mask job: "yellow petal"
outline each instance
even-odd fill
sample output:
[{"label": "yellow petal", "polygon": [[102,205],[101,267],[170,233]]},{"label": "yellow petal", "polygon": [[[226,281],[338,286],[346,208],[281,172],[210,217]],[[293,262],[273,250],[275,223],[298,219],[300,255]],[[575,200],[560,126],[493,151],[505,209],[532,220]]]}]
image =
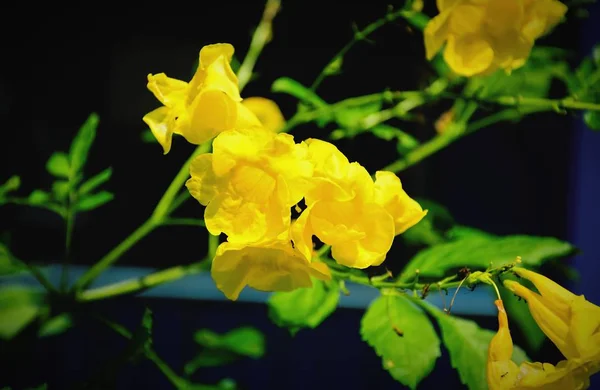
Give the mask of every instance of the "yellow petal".
[{"label": "yellow petal", "polygon": [[189,126],[182,130],[182,134],[189,143],[196,144],[200,144],[209,140],[222,131],[232,128],[235,123],[237,114],[237,107],[235,103],[225,92],[218,90],[207,90],[200,93],[195,99],[190,107],[190,121]]},{"label": "yellow petal", "polygon": [[383,171],[378,171],[376,174],[374,199],[376,203],[384,207],[389,214],[394,218],[396,235],[403,233],[411,227],[415,225],[427,214],[427,210],[424,211],[418,202],[408,196],[408,194],[404,191],[400,180],[393,172]]},{"label": "yellow petal", "polygon": [[229,59],[223,56],[221,56],[205,68],[205,77],[202,89],[216,89],[224,92],[233,100],[240,103],[242,100],[239,91],[237,78],[233,72],[229,63]]},{"label": "yellow petal", "polygon": [[272,100],[261,97],[251,97],[243,99],[242,104],[247,108],[257,117],[261,124],[269,130],[274,132],[278,132],[284,128],[285,124],[285,119],[278,105]]},{"label": "yellow petal", "polygon": [[448,21],[448,29],[449,33],[455,36],[460,37],[467,35],[479,35],[483,26],[485,14],[485,8],[481,6],[465,4],[461,4],[453,8]]},{"label": "yellow petal", "polygon": [[273,139],[275,135],[269,131],[256,129],[238,129],[222,132],[213,142],[213,153],[214,157],[213,166],[215,173],[219,176],[225,175],[240,162],[258,162],[264,155],[264,150]]},{"label": "yellow petal", "polygon": [[212,154],[206,154],[198,155],[190,165],[190,172],[191,178],[186,182],[186,186],[192,196],[205,206],[217,195],[219,182],[212,169]]},{"label": "yellow petal", "polygon": [[525,8],[525,20],[521,32],[526,38],[532,41],[536,40],[541,36],[548,33],[552,28],[562,20],[567,10],[567,6],[559,1],[555,0],[537,0],[528,2]]},{"label": "yellow petal", "polygon": [[306,259],[310,261],[313,255],[313,246],[312,237],[314,234],[309,218],[312,207],[308,206],[301,214],[298,219],[292,222],[290,232],[292,241],[294,242],[295,247]]},{"label": "yellow petal", "polygon": [[148,125],[152,133],[156,139],[163,148],[164,154],[167,154],[170,150],[172,142],[173,128],[173,119],[171,113],[171,109],[165,106],[164,106],[150,112],[143,117],[143,121]]},{"label": "yellow petal", "polygon": [[236,102],[237,110],[237,114],[236,121],[233,127],[236,129],[248,129],[256,127],[262,127],[262,124],[254,113],[243,104],[239,102]]},{"label": "yellow petal", "polygon": [[448,37],[448,21],[450,14],[449,10],[441,13],[429,21],[425,27],[424,32],[424,41],[426,52],[426,59],[431,60],[441,48]]},{"label": "yellow petal", "polygon": [[517,31],[518,27],[523,23],[524,13],[524,6],[522,1],[492,0],[488,0],[485,6],[485,31],[495,37],[500,37],[512,31]]},{"label": "yellow petal", "polygon": [[585,299],[584,296],[576,296],[572,305],[571,310],[572,317],[570,325],[571,333],[575,347],[579,351],[579,356],[583,359],[596,361],[600,363],[600,308]]},{"label": "yellow petal", "polygon": [[147,76],[148,80],[147,87],[163,105],[173,108],[177,105],[184,105],[186,95],[188,88],[188,83],[177,79],[167,77],[165,73],[160,73],[155,75],[150,74]]},{"label": "yellow petal", "polygon": [[259,204],[266,204],[273,195],[276,187],[276,179],[274,178],[264,170],[260,168],[248,165],[244,165],[236,169],[232,174],[230,179],[230,183],[233,195],[238,197],[243,198],[245,202],[251,202]]},{"label": "yellow petal", "polygon": [[230,299],[234,300],[238,298],[239,294],[246,285],[261,291],[290,291],[299,288],[312,286],[311,275],[326,279],[330,278],[329,273],[321,266],[310,265],[301,255],[294,251],[289,240],[265,243],[255,246],[248,246],[241,244],[224,243],[220,245],[212,264],[211,274],[218,288]]},{"label": "yellow petal", "polygon": [[344,181],[348,181],[348,186],[351,190],[356,200],[365,203],[369,203],[373,201],[374,191],[374,183],[368,171],[361,165],[358,162],[354,162],[349,165],[348,174]]},{"label": "yellow petal", "polygon": [[308,158],[314,163],[314,172],[315,176],[328,178],[334,180],[340,180],[346,177],[349,169],[349,162],[345,155],[339,151],[337,147],[331,143],[316,139],[309,139],[305,141],[308,146]]},{"label": "yellow petal", "polygon": [[488,350],[488,358],[486,368],[486,373],[488,385],[490,390],[501,390],[513,388],[519,371],[517,366],[511,359],[513,352],[513,344],[509,329],[508,320],[503,304],[502,300],[496,300],[495,304],[498,310],[498,320],[499,324],[498,331],[491,341]]},{"label": "yellow petal", "polygon": [[559,362],[556,366],[548,363],[531,363],[525,362],[519,367],[518,386],[513,387],[517,389],[535,389],[554,390],[577,389],[587,389],[589,386],[589,379],[590,373],[586,365],[577,360],[564,360]]},{"label": "yellow petal", "polygon": [[464,2],[464,0],[436,0],[436,4],[438,9],[440,13],[445,11],[459,4]]},{"label": "yellow petal", "polygon": [[457,74],[469,77],[487,71],[492,67],[494,56],[493,50],[489,42],[478,35],[469,35],[461,37],[456,37],[449,35],[448,42],[444,51],[444,59],[451,69]]}]

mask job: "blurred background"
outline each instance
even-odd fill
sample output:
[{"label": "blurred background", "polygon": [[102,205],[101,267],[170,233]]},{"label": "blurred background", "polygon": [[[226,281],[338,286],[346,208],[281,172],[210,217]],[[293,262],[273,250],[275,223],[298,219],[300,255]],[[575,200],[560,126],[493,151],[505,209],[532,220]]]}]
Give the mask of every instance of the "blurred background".
[{"label": "blurred background", "polygon": [[[0,82],[0,116],[2,125],[0,183],[15,173],[22,178],[22,194],[52,185],[44,163],[55,150],[67,151],[72,138],[91,112],[100,114],[100,126],[85,170],[90,176],[111,165],[114,174],[106,186],[116,198],[98,210],[78,215],[73,240],[73,262],[78,265],[91,265],[143,222],[194,147],[177,136],[168,156],[157,143],[143,143],[142,134],[147,128],[141,118],[160,104],[146,88],[146,74],[164,72],[171,77],[189,81],[201,46],[223,41],[235,45],[237,59],[242,60],[263,8],[263,0],[242,1],[197,3],[194,9],[174,4],[168,12],[162,7],[127,10],[72,6],[29,15],[15,10],[16,25],[2,25],[5,51]],[[600,207],[596,204],[600,191],[600,135],[585,128],[576,115],[545,114],[530,116],[518,124],[500,124],[471,135],[399,175],[410,196],[443,203],[459,223],[501,235],[520,234],[552,236],[567,240],[582,248],[582,255],[573,261],[581,276],[572,289],[599,304],[600,294],[595,278],[599,273],[600,252],[595,241],[600,230]],[[256,361],[245,360],[223,368],[202,370],[196,377],[207,384],[229,376],[248,389],[271,388],[296,389],[334,387],[385,389],[401,387],[381,367],[381,361],[361,339],[358,331],[362,310],[341,309],[314,331],[302,331],[294,336],[270,323],[264,304],[203,301],[201,296],[195,300],[124,298],[98,304],[96,308],[133,327],[138,323],[145,303],[155,312],[155,350],[176,369],[194,354],[192,331],[205,327],[221,332],[243,325],[254,325],[267,334],[267,358]],[[361,28],[384,15],[391,1],[343,3],[308,0],[300,2],[285,1],[274,23],[274,35],[256,64],[257,77],[243,90],[242,97],[263,96],[277,101],[287,119],[296,111],[296,101],[292,97],[270,92],[271,82],[285,75],[309,86],[329,60],[353,35],[353,24]],[[386,26],[353,48],[343,61],[343,74],[326,79],[317,93],[328,102],[380,91],[421,89],[435,74],[425,59],[422,36],[401,19]],[[0,386],[5,381],[18,389],[50,379],[51,388],[64,388],[87,377],[124,344],[108,330],[90,324],[62,336],[33,346],[11,342],[9,360],[1,363]],[[64,252],[64,223],[58,216],[43,210],[10,205],[0,208],[0,230],[15,256],[33,263],[60,263]],[[118,265],[161,268],[198,261],[206,254],[205,231],[192,227],[159,228],[122,257]],[[599,39],[600,6],[588,6],[589,18],[572,16],[538,44],[567,48],[575,65]],[[373,172],[394,161],[396,146],[367,134],[335,143],[349,157]],[[147,361],[119,373],[116,388],[169,388],[167,380]],[[433,124],[451,102],[428,106],[419,124],[398,123],[421,140],[435,135]],[[420,388],[430,388],[443,380],[446,388],[460,388],[458,378],[445,357]],[[322,129],[307,124],[292,131],[297,140],[313,137],[326,138],[335,127]],[[398,267],[415,252],[397,241],[385,264]],[[180,216],[201,217],[204,209],[192,199],[177,212]],[[477,317],[483,326],[494,328],[494,318]],[[435,8],[430,0],[424,10],[432,16]],[[555,94],[562,97],[561,85],[555,85]]]}]

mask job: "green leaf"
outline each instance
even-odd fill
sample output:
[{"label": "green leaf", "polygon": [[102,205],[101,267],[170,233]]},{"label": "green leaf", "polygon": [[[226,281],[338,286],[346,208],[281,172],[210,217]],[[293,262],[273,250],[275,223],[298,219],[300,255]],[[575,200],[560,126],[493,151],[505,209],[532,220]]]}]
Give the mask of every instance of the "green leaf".
[{"label": "green leaf", "polygon": [[516,323],[522,331],[528,347],[537,352],[541,347],[546,337],[533,318],[525,301],[521,301],[512,293],[505,289],[501,289],[501,294],[504,305],[508,314],[508,316],[512,323]]},{"label": "green leaf", "polygon": [[400,280],[405,281],[410,280],[418,268],[421,277],[430,278],[440,278],[444,276],[450,271],[467,267],[473,270],[486,270],[491,264],[495,267],[514,262],[517,256],[521,256],[524,266],[537,267],[549,260],[567,256],[574,253],[576,249],[569,243],[550,237],[542,237],[518,235],[490,238],[475,236],[452,242],[440,244],[424,249],[411,259],[405,268]]},{"label": "green leaf", "polygon": [[317,280],[313,280],[313,288],[303,288],[288,292],[275,292],[268,298],[269,316],[274,323],[281,327],[287,327],[293,335],[302,328],[315,328],[320,324],[336,309],[339,299],[339,286],[334,282],[327,283]]},{"label": "green leaf", "polygon": [[4,244],[0,243],[0,275],[8,275],[17,273],[22,271],[26,269],[26,266],[12,255],[9,250]]},{"label": "green leaf", "polygon": [[13,175],[2,185],[0,187],[0,198],[6,194],[10,192],[15,191],[19,189],[21,183],[20,178],[19,176]]},{"label": "green leaf", "polygon": [[89,179],[82,184],[79,188],[79,196],[85,195],[91,192],[101,185],[108,181],[112,175],[112,169],[113,168],[109,167]]},{"label": "green leaf", "polygon": [[73,140],[71,144],[69,153],[71,177],[75,177],[77,173],[81,172],[87,160],[89,150],[96,136],[96,130],[100,119],[96,113],[92,113],[81,127]]},{"label": "green leaf", "polygon": [[283,77],[274,81],[271,87],[271,91],[274,92],[285,93],[295,97],[302,102],[308,103],[317,108],[327,107],[329,105],[311,90],[293,79],[287,77]]},{"label": "green leaf", "polygon": [[395,139],[397,142],[397,151],[401,154],[405,154],[416,147],[420,144],[418,140],[411,135],[395,127],[385,124],[378,124],[370,130],[377,138],[383,139],[387,141],[391,141]]},{"label": "green leaf", "polygon": [[428,210],[427,214],[421,221],[401,235],[402,238],[406,244],[415,246],[420,245],[434,245],[439,244],[445,241],[444,232],[450,228],[454,223],[454,219],[448,210],[440,204],[426,199],[416,198],[415,200],[419,203],[424,210]]},{"label": "green leaf", "polygon": [[[447,314],[436,308],[431,307],[428,311],[434,316],[439,324],[443,341],[449,353],[452,367],[456,369],[463,384],[467,385],[469,389],[478,390],[487,388],[486,371],[486,366],[489,343],[495,334],[493,331],[481,328],[473,321],[458,318]],[[513,361],[518,364],[529,359],[522,349],[515,347],[513,354]]]},{"label": "green leaf", "polygon": [[29,287],[14,285],[5,285],[0,287],[0,338],[6,340],[11,339],[36,318],[41,309],[42,295],[38,290]]},{"label": "green leaf", "polygon": [[394,379],[414,390],[421,380],[428,376],[434,368],[437,358],[441,355],[440,346],[440,341],[433,326],[425,313],[409,301],[405,296],[397,295],[381,295],[370,305],[362,319],[360,332],[363,340],[375,349],[376,354],[382,358],[383,368],[387,370]]},{"label": "green leaf", "polygon": [[69,181],[63,180],[58,180],[52,183],[52,191],[55,198],[59,201],[64,201],[68,198],[71,185]]},{"label": "green leaf", "polygon": [[207,329],[198,330],[194,335],[195,341],[201,345],[207,348],[227,350],[236,354],[257,359],[263,356],[265,348],[265,342],[264,335],[258,329],[251,327],[241,327],[230,331],[222,335],[216,333]]},{"label": "green leaf", "polygon": [[76,205],[77,211],[87,211],[95,209],[111,201],[115,196],[111,193],[106,191],[102,191],[94,194],[85,195],[80,198]]},{"label": "green leaf", "polygon": [[590,129],[595,130],[600,130],[600,112],[596,111],[585,111],[583,114],[583,118],[585,123]]},{"label": "green leaf", "polygon": [[195,373],[198,369],[206,367],[217,367],[227,365],[238,360],[241,356],[227,350],[213,349],[208,349],[198,353],[195,357],[184,365],[184,371],[187,376],[190,376]]},{"label": "green leaf", "polygon": [[49,202],[51,198],[50,194],[42,190],[34,190],[27,198],[29,203],[33,205],[41,205],[45,204]]},{"label": "green leaf", "polygon": [[337,75],[341,73],[343,61],[343,57],[339,56],[338,56],[331,62],[326,66],[324,70],[324,74],[328,76]]},{"label": "green leaf", "polygon": [[155,136],[154,135],[151,131],[150,129],[145,129],[141,134],[141,138],[144,143],[158,143]]},{"label": "green leaf", "polygon": [[136,361],[150,351],[152,344],[153,314],[151,310],[146,307],[140,324],[133,334],[128,346],[120,358],[127,360]]},{"label": "green leaf", "polygon": [[466,226],[458,225],[454,225],[446,234],[449,239],[454,241],[463,239],[476,238],[492,239],[499,237],[489,233],[476,228]]},{"label": "green leaf", "polygon": [[38,337],[47,337],[57,335],[63,333],[69,329],[73,326],[73,321],[71,315],[64,313],[51,318],[43,323],[38,332]]},{"label": "green leaf", "polygon": [[69,159],[68,155],[62,152],[54,152],[46,163],[46,168],[49,173],[57,177],[67,178],[69,177],[70,169]]}]

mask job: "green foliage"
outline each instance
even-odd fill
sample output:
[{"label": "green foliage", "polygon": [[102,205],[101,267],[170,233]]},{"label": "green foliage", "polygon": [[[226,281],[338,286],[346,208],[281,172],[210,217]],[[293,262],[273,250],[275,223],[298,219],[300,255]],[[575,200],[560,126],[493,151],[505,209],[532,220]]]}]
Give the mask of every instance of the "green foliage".
[{"label": "green foliage", "polygon": [[112,168],[110,167],[93,176],[81,184],[78,191],[79,195],[82,196],[87,194],[91,192],[101,185],[107,182],[111,178],[112,174]]},{"label": "green foliage", "polygon": [[195,341],[203,348],[196,357],[187,363],[183,369],[187,376],[191,375],[199,369],[203,367],[210,367],[226,365],[241,358],[246,357],[257,359],[263,356],[265,351],[265,338],[263,334],[255,328],[249,327],[242,327],[230,331],[224,334],[219,334],[207,329],[202,329],[197,331],[194,336]]},{"label": "green foliage", "polygon": [[[486,367],[488,348],[490,342],[495,333],[490,330],[480,328],[474,321],[466,320],[449,315],[435,308],[432,307],[428,310],[438,322],[442,336],[443,342],[449,353],[452,366],[458,371],[461,380],[463,384],[467,385],[469,389],[476,390],[487,388],[486,373]],[[515,347],[513,354],[513,360],[518,364],[529,359],[522,349]]]},{"label": "green foliage", "polygon": [[2,243],[0,243],[0,275],[9,275],[13,274],[18,273],[26,269],[23,263],[14,257],[7,247]]},{"label": "green foliage", "polygon": [[123,360],[138,361],[141,357],[146,355],[151,349],[152,345],[153,312],[149,308],[145,308],[142,319],[138,327],[133,334],[130,341],[121,357]]},{"label": "green foliage", "polygon": [[71,315],[67,313],[65,313],[52,317],[43,322],[38,331],[38,337],[48,337],[57,335],[63,333],[69,329],[73,326],[73,320]]},{"label": "green foliage", "polygon": [[15,191],[19,188],[21,183],[20,178],[19,176],[14,175],[9,178],[5,183],[0,186],[0,199],[9,193]]},{"label": "green foliage", "polygon": [[[600,102],[600,45],[596,45],[592,51],[592,55],[584,59],[567,80],[567,84],[573,99],[592,102]],[[595,130],[600,130],[600,116],[598,112],[589,110],[583,112],[583,120],[590,129]]]},{"label": "green foliage", "polygon": [[92,113],[80,128],[72,142],[69,151],[70,173],[70,177],[73,178],[82,171],[88,157],[88,153],[96,136],[96,130],[99,123],[99,118],[97,114]]},{"label": "green foliage", "polygon": [[150,129],[147,129],[143,131],[140,136],[142,141],[145,143],[158,143],[158,142]]},{"label": "green foliage", "polygon": [[518,235],[499,237],[484,237],[480,235],[475,235],[463,239],[430,247],[423,250],[410,260],[403,272],[400,281],[409,281],[418,269],[420,272],[420,276],[426,278],[441,278],[450,271],[456,270],[467,267],[473,270],[486,270],[490,265],[497,267],[515,261],[517,256],[521,256],[524,265],[531,267],[537,267],[549,260],[567,256],[573,254],[576,249],[569,243],[550,237],[541,237]]},{"label": "green foliage", "polygon": [[416,198],[415,200],[421,205],[424,210],[428,210],[427,215],[416,225],[409,229],[400,236],[406,244],[415,246],[418,245],[433,245],[441,243],[445,241],[445,232],[455,223],[454,219],[448,210],[442,205],[431,200]]},{"label": "green foliage", "polygon": [[38,290],[29,287],[14,285],[4,285],[0,287],[0,339],[8,340],[14,337],[37,317],[41,309],[43,300],[42,294]]},{"label": "green foliage", "polygon": [[284,93],[293,96],[303,103],[308,104],[316,108],[321,108],[326,107],[329,105],[314,92],[297,81],[287,77],[283,77],[274,81],[271,87],[271,92]]},{"label": "green foliage", "polygon": [[61,178],[68,178],[70,175],[70,167],[69,156],[62,152],[54,152],[46,163],[46,168],[48,172],[54,176]]},{"label": "green foliage", "polygon": [[440,346],[440,341],[429,319],[424,312],[414,305],[409,299],[402,295],[382,295],[371,304],[362,319],[360,332],[364,341],[374,348],[378,356],[382,357],[383,368],[390,372],[393,378],[405,385],[413,389],[433,370],[437,358],[441,355]]},{"label": "green foliage", "polygon": [[313,288],[303,288],[288,292],[277,292],[272,294],[268,300],[269,312],[269,316],[274,323],[281,327],[287,327],[293,335],[302,328],[315,328],[320,324],[336,309],[339,299],[339,285],[332,281],[328,283],[313,279]]},{"label": "green foliage", "polygon": [[93,194],[83,195],[76,204],[76,211],[87,211],[95,209],[101,206],[110,201],[114,198],[113,194],[107,191],[103,191]]}]

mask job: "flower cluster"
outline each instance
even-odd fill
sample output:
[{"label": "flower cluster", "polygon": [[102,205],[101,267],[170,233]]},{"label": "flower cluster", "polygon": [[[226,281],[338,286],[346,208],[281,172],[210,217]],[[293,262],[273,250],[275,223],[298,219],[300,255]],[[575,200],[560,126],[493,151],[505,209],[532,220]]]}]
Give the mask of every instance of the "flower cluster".
[{"label": "flower cluster", "polygon": [[567,10],[567,6],[557,0],[437,0],[439,14],[428,23],[424,32],[426,55],[429,60],[446,44],[444,51],[444,59],[451,69],[459,75],[468,76],[490,73],[499,69],[512,70],[524,65],[536,39],[549,32],[562,18]]},{"label": "flower cluster", "polygon": [[[211,274],[218,288],[230,299],[236,299],[245,286],[266,291],[287,291],[312,285],[311,277],[324,280],[331,278],[328,266],[313,257],[313,235],[332,248],[332,257],[339,263],[350,267],[365,268],[383,262],[395,236],[419,222],[426,213],[403,189],[399,178],[391,172],[376,172],[375,181],[361,164],[351,162],[332,144],[314,138],[297,144],[291,135],[282,132],[285,122],[276,104],[264,98],[252,98],[242,101],[235,76],[229,64],[234,48],[226,43],[202,47],[197,73],[189,83],[169,78],[165,74],[149,75],[148,87],[164,106],[146,115],[144,119],[167,154],[173,134],[181,134],[187,141],[197,144],[213,139],[212,152],[197,156],[190,165],[190,179],[185,183],[191,195],[206,207],[204,215],[207,229],[213,235],[225,234],[228,240],[219,246],[212,264]],[[300,213],[297,219],[292,220],[292,207]],[[306,207],[303,211],[299,206],[303,201]]]},{"label": "flower cluster", "polygon": [[491,341],[488,354],[487,373],[488,385],[491,390],[522,389],[536,388],[549,389],[585,389],[589,387],[589,377],[600,370],[600,307],[589,302],[582,296],[577,296],[544,276],[522,268],[515,268],[514,272],[519,276],[532,282],[538,292],[533,291],[517,282],[508,280],[504,281],[505,286],[518,296],[525,299],[533,317],[543,332],[556,346],[566,358],[554,365],[547,363],[532,363],[526,362],[518,366],[511,360],[513,345],[508,325],[508,319],[501,300],[495,301],[498,309],[499,330]]}]

